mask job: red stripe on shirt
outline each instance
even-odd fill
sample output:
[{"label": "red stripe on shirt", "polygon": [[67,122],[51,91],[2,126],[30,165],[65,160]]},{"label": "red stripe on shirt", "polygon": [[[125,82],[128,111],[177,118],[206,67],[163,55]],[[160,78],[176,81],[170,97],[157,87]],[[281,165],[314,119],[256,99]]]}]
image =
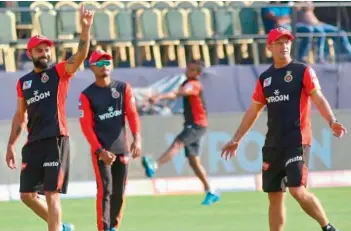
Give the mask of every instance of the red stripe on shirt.
[{"label": "red stripe on shirt", "polygon": [[17,93],[17,97],[20,98],[24,98],[23,94],[22,85],[21,87],[21,83],[18,79],[16,87]]},{"label": "red stripe on shirt", "polygon": [[302,140],[302,144],[311,145],[312,141],[312,132],[311,113],[311,109],[310,96],[314,91],[319,90],[320,90],[320,87],[318,79],[315,72],[312,68],[308,67],[305,70],[303,78],[303,89],[301,93],[300,102],[300,124]]},{"label": "red stripe on shirt", "polygon": [[257,80],[253,95],[252,96],[253,101],[257,103],[264,104],[266,104],[266,100],[263,90],[262,84],[260,80]]},{"label": "red stripe on shirt", "polygon": [[57,96],[57,109],[59,126],[60,130],[60,134],[63,135],[67,136],[68,134],[68,127],[66,115],[66,100],[69,84],[70,77],[72,77],[72,75],[67,73],[65,69],[66,62],[65,61],[59,63],[55,65],[56,71],[58,75],[59,79],[59,82]]},{"label": "red stripe on shirt", "polygon": [[129,126],[132,133],[134,135],[140,132],[140,119],[138,114],[136,105],[131,86],[128,84],[126,84],[125,93],[125,98],[124,109],[126,117],[128,121]]},{"label": "red stripe on shirt", "polygon": [[201,126],[206,127],[208,126],[207,113],[205,107],[204,100],[202,94],[202,86],[199,80],[193,80],[186,83],[183,87],[184,89],[188,95],[188,97],[191,109],[191,113],[193,118],[193,122],[198,125]]},{"label": "red stripe on shirt", "polygon": [[190,96],[189,99],[191,106],[193,117],[194,123],[200,126],[208,127],[208,122],[205,107],[204,109],[204,105],[202,97],[199,95],[195,95],[197,96]]},{"label": "red stripe on shirt", "polygon": [[80,119],[80,124],[84,135],[88,141],[90,145],[93,152],[94,154],[97,150],[98,149],[102,147],[102,146],[99,141],[96,134],[95,135],[94,126],[95,122],[94,121],[94,113],[91,109],[90,101],[89,100],[86,96],[85,94],[81,93],[80,98],[79,96],[80,106],[80,114],[81,112]]}]

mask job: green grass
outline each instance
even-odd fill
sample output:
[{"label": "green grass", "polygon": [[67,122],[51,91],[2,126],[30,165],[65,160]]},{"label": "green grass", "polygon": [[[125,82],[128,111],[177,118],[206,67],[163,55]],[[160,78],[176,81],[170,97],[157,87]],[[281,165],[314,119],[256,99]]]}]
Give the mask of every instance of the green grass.
[{"label": "green grass", "polygon": [[[123,223],[120,231],[235,231],[268,231],[267,218],[267,199],[266,194],[259,192],[241,192],[239,193],[229,193],[223,194],[221,202],[211,207],[204,207],[199,205],[202,199],[202,195],[139,197],[128,197]],[[351,205],[350,200],[351,188],[333,188],[329,189],[324,189],[312,190],[321,200],[327,212],[329,218],[341,231],[348,230],[351,226]],[[47,230],[44,222],[37,218],[32,212],[19,202],[2,202],[0,205],[0,231],[42,231]],[[67,200],[63,200],[64,220],[74,223],[77,231],[95,231],[95,203],[93,199],[77,199]],[[295,201],[289,196],[287,196],[287,209],[288,215],[286,231],[308,230],[306,231],[321,230],[316,222],[303,213]]]}]

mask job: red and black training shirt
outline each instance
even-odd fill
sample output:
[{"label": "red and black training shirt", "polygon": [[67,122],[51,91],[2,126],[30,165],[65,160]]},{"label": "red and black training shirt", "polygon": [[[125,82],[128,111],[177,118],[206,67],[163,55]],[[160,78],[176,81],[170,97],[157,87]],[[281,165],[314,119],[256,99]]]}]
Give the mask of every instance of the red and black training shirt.
[{"label": "red and black training shirt", "polygon": [[320,89],[319,81],[314,70],[306,65],[295,61],[293,61],[283,68],[277,69],[272,66],[262,73],[257,82],[253,97],[254,102],[267,105],[267,109],[268,121],[267,120],[268,130],[266,136],[265,147],[289,147],[305,145],[311,145],[312,141],[311,108],[310,95],[315,91]]},{"label": "red and black training shirt", "polygon": [[181,88],[185,90],[189,95],[183,97],[183,113],[185,121],[185,126],[190,125],[196,125],[202,127],[207,127],[208,123],[206,105],[203,94],[203,88],[201,82],[197,79],[188,79],[182,83]]},{"label": "red and black training shirt", "polygon": [[65,62],[61,62],[39,73],[33,71],[20,78],[17,83],[17,94],[18,98],[24,99],[27,105],[28,121],[27,125],[28,133],[28,142],[31,142],[47,138],[61,136],[68,136],[68,132],[66,116],[66,100],[69,83],[71,75],[65,71]]},{"label": "red and black training shirt", "polygon": [[112,80],[111,84],[107,87],[100,87],[93,83],[82,92],[79,100],[80,120],[81,128],[91,147],[93,154],[100,148],[103,148],[115,154],[128,154],[126,126],[126,117],[133,136],[134,135],[140,132],[140,121],[132,91],[132,89],[129,84],[116,80]]}]

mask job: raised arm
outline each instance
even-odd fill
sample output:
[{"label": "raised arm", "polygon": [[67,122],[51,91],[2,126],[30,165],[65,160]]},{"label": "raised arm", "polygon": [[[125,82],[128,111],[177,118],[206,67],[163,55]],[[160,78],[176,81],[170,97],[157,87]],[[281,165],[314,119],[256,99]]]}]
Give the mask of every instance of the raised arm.
[{"label": "raised arm", "polygon": [[89,51],[90,39],[90,29],[92,25],[93,22],[94,12],[89,10],[84,9],[83,5],[80,10],[80,22],[82,30],[81,31],[79,43],[78,47],[78,51],[69,58],[65,64],[65,69],[66,73],[71,75],[75,73],[87,57]]},{"label": "raised arm", "polygon": [[189,82],[183,86],[181,86],[178,90],[170,92],[163,94],[158,95],[152,99],[155,102],[166,99],[170,100],[174,100],[178,97],[183,96],[198,95],[200,92],[202,87],[200,83],[198,82]]}]

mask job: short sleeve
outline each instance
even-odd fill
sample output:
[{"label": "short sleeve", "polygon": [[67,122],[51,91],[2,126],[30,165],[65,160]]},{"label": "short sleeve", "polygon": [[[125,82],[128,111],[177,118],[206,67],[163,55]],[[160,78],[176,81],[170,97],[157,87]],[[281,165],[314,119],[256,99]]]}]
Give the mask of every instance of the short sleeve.
[{"label": "short sleeve", "polygon": [[24,98],[23,93],[23,92],[20,80],[18,80],[17,83],[16,87],[17,93],[17,97],[20,98]]},{"label": "short sleeve", "polygon": [[199,82],[192,81],[187,83],[183,86],[183,90],[188,94],[193,95],[198,95],[200,92],[202,87],[200,82]]},{"label": "short sleeve", "polygon": [[264,94],[262,84],[260,80],[258,80],[256,84],[256,85],[252,98],[255,103],[264,104],[266,104],[266,100]]},{"label": "short sleeve", "polygon": [[319,82],[319,81],[315,72],[313,68],[309,67],[308,66],[305,70],[303,78],[303,87],[305,92],[309,95],[310,95],[314,92],[321,89]]},{"label": "short sleeve", "polygon": [[68,79],[72,77],[73,75],[66,72],[66,69],[65,64],[66,66],[66,61],[62,61],[64,62],[57,63],[55,66],[57,73],[59,77],[60,78],[64,78]]}]

